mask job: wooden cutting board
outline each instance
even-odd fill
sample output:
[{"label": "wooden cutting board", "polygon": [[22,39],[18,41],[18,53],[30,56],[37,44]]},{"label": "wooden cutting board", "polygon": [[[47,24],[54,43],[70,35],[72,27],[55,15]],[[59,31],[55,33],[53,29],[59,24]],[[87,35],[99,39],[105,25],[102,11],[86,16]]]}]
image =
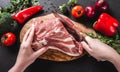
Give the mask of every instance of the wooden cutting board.
[{"label": "wooden cutting board", "polygon": [[[44,59],[55,61],[68,61],[76,59],[81,57],[82,55],[78,57],[73,57],[65,54],[59,51],[50,49],[51,50],[49,50],[39,57],[39,58]],[[44,16],[41,16],[34,18],[30,20],[25,24],[21,30],[20,35],[20,42],[22,42],[22,40],[24,36],[24,35],[29,28],[30,28],[36,18],[37,22],[39,20],[43,20],[44,21],[48,19],[54,18],[54,15],[52,13]],[[82,24],[71,20],[80,31],[80,32],[87,33],[91,33],[96,34],[94,30],[90,28],[88,28]],[[61,15],[62,17],[66,17],[67,16]]]}]

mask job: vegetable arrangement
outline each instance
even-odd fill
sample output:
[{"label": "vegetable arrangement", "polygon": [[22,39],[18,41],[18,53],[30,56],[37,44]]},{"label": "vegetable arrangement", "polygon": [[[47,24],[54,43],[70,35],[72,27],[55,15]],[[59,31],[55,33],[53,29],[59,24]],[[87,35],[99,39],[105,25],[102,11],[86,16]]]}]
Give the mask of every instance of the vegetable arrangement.
[{"label": "vegetable arrangement", "polygon": [[[70,11],[71,11],[71,15],[75,18],[77,19],[83,16],[84,15],[88,18],[93,18],[97,16],[97,15],[100,16],[96,18],[98,18],[93,25],[93,29],[97,32],[97,36],[94,35],[90,33],[88,33],[88,35],[94,38],[98,38],[98,39],[114,48],[117,52],[118,51],[119,54],[120,52],[120,32],[118,32],[118,29],[117,31],[119,24],[118,20],[113,17],[107,13],[106,13],[109,7],[109,4],[104,0],[97,0],[93,6],[88,5],[88,6],[85,7],[85,8],[78,4],[78,0],[68,0],[68,2],[67,3],[62,5],[64,7],[60,7],[59,5],[59,8],[60,12],[64,13],[68,11],[65,10],[69,10],[66,8],[71,8]],[[65,11],[60,11],[63,10]]]},{"label": "vegetable arrangement", "polygon": [[[101,12],[101,14],[98,19],[93,26],[93,28],[97,31],[98,35],[96,36],[95,36],[92,34],[87,34],[90,36],[94,38],[98,38],[99,39],[103,42],[113,47],[114,48],[120,53],[120,35],[117,30],[119,23],[115,18],[106,13],[104,13],[108,10],[109,4],[104,0],[100,0],[96,1],[94,5],[92,6],[86,6],[85,8],[82,6],[78,4],[78,0],[68,0],[68,2],[60,6],[59,5],[59,10],[63,13],[64,13],[68,12],[68,8],[70,8],[71,12],[71,14],[73,17],[78,19],[79,18],[83,16],[84,15],[86,15],[86,17],[91,18],[95,17],[97,13],[97,12]],[[14,38],[10,40],[8,40],[7,39],[9,39],[9,37],[4,37],[6,33],[9,34],[12,28],[13,29],[15,25],[15,24],[20,23],[18,24],[24,24],[26,21],[27,20],[32,16],[43,9],[42,6],[38,6],[39,5],[39,2],[35,0],[10,0],[10,2],[12,5],[3,9],[3,8],[0,7],[0,34],[3,34],[3,38],[2,36],[1,41],[4,45],[9,46],[14,45],[15,41],[16,41],[16,37],[14,33],[13,33],[10,35]],[[10,42],[12,43],[8,44],[10,43],[7,44],[7,42]],[[8,41],[5,43],[6,39]],[[37,6],[33,6],[36,5],[37,5]],[[17,23],[15,22],[17,21]]]},{"label": "vegetable arrangement", "polygon": [[10,46],[14,45],[14,44],[16,41],[16,36],[12,31],[17,24],[23,24],[31,17],[35,14],[42,10],[43,8],[42,6],[38,6],[39,4],[40,3],[36,0],[10,0],[11,6],[6,7],[4,8],[0,7],[0,34],[2,34],[1,41],[5,46]]},{"label": "vegetable arrangement", "polygon": [[[67,10],[67,5],[70,9],[71,7],[71,13],[73,17],[78,18],[82,17],[84,14],[89,18],[95,17],[96,13],[99,12],[106,12],[107,11],[109,6],[107,2],[104,0],[100,0],[96,1],[94,5],[92,6],[86,6],[85,8],[82,6],[78,4],[78,0],[68,0],[68,2],[67,3],[60,6],[59,7],[60,12],[65,13],[66,13],[68,9]],[[76,14],[82,15],[78,17],[75,17],[77,16],[73,14],[73,11],[74,9],[77,10]],[[77,7],[75,6],[79,6],[79,8]],[[80,11],[81,10],[81,12],[77,12]],[[86,11],[83,11],[84,10]]]}]

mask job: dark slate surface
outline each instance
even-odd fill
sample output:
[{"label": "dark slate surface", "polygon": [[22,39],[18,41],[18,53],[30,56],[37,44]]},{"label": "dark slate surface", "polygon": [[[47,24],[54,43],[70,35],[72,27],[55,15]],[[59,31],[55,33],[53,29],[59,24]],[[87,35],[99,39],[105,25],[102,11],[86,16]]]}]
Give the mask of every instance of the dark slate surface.
[{"label": "dark slate surface", "polygon": [[[111,63],[106,61],[104,62],[98,62],[93,58],[87,55],[84,56],[76,60],[67,62],[58,62],[50,61],[39,59],[38,59],[31,65],[24,71],[26,72],[117,72],[115,68]],[[4,46],[0,44],[0,72],[6,72],[14,65],[19,48],[19,31],[17,32],[18,36],[18,44],[17,42],[14,46],[10,47],[9,48]],[[68,0],[39,0],[40,3],[43,7],[44,5],[44,13],[41,14],[43,15],[51,13],[52,10],[56,10],[57,12],[57,7],[62,4],[66,2]],[[109,8],[110,8],[108,12],[110,14],[116,18],[120,21],[120,0],[106,0],[108,1],[110,5]],[[77,20],[73,18],[69,15],[70,13],[67,16],[76,21],[78,21],[86,25],[87,26],[93,27],[91,26],[92,24],[95,20],[88,19],[84,17],[80,19]],[[79,0],[79,4],[84,6],[84,7],[88,5],[92,5],[94,4],[96,0]],[[0,0],[0,6],[5,7],[5,6],[9,6],[10,5],[9,0]]]}]

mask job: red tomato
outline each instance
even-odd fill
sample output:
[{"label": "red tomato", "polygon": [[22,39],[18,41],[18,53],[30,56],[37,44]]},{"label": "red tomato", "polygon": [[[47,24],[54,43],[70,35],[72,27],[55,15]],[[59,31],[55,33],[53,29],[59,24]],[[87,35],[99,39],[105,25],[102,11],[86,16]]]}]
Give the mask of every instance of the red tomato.
[{"label": "red tomato", "polygon": [[75,6],[72,8],[72,16],[76,18],[79,18],[84,15],[85,11],[85,9],[81,6],[77,6],[79,5]]},{"label": "red tomato", "polygon": [[4,33],[1,39],[1,42],[6,46],[10,46],[14,44],[16,40],[16,38],[15,34],[14,34],[10,32],[9,32],[5,34]]}]

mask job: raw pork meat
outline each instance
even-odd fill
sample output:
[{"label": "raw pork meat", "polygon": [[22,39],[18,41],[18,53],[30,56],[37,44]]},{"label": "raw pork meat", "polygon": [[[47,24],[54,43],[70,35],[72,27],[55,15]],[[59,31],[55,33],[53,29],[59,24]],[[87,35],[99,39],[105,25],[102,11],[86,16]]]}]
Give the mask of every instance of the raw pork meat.
[{"label": "raw pork meat", "polygon": [[58,50],[68,55],[73,56],[80,56],[82,54],[83,50],[81,43],[76,40],[66,29],[62,23],[59,18],[52,18],[54,19],[49,19],[44,21],[40,21],[38,20],[39,21],[34,20],[35,30],[34,40],[32,44],[33,48],[37,50],[38,49],[42,48],[43,47],[47,48],[52,49]]}]

